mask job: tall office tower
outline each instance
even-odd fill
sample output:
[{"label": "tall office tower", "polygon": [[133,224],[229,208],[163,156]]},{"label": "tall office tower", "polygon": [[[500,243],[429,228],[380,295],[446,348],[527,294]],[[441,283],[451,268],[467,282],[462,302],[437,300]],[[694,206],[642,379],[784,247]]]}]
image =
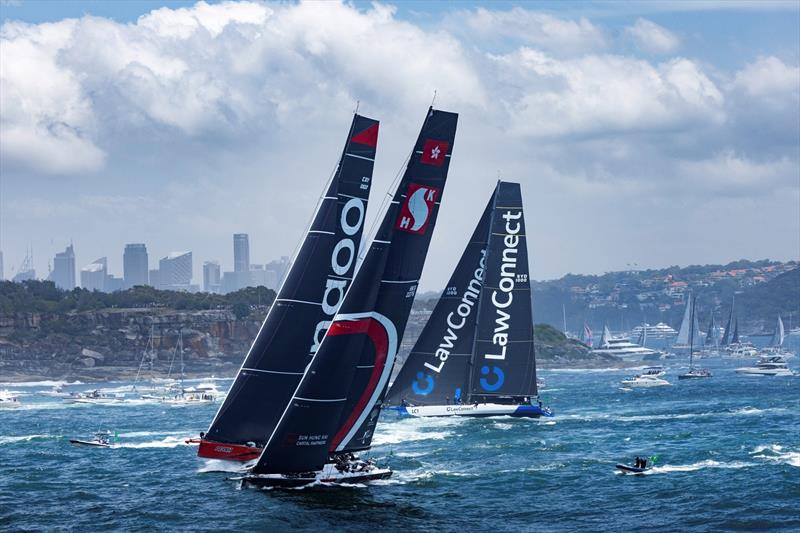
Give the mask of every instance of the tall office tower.
[{"label": "tall office tower", "polygon": [[106,291],[107,265],[107,257],[102,257],[82,268],[80,274],[81,287],[88,290]]},{"label": "tall office tower", "polygon": [[249,239],[247,234],[233,234],[234,254],[234,272],[248,272],[250,264],[249,243]]},{"label": "tall office tower", "polygon": [[75,288],[76,284],[76,275],[74,250],[71,243],[64,252],[56,253],[53,263],[53,270],[50,277],[58,288],[66,290],[71,290]]},{"label": "tall office tower", "polygon": [[204,291],[209,292],[216,293],[220,292],[221,279],[219,262],[213,261],[206,261],[203,265],[203,287]]},{"label": "tall office tower", "polygon": [[125,246],[123,258],[123,268],[124,288],[130,288],[137,285],[146,285],[149,283],[148,266],[148,255],[146,245],[142,243],[132,243]]},{"label": "tall office tower", "polygon": [[192,252],[187,251],[183,252],[173,252],[166,257],[161,259],[159,263],[159,280],[160,288],[166,290],[188,290],[191,283],[192,275]]},{"label": "tall office tower", "polygon": [[0,253],[0,280],[2,280],[4,279],[3,260],[3,254],[1,250]]}]

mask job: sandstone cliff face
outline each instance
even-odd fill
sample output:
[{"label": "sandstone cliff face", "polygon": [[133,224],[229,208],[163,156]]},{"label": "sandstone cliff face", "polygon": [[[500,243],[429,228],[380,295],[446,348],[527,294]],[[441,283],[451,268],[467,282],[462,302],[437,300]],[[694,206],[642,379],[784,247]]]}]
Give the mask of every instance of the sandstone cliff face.
[{"label": "sandstone cliff face", "polygon": [[[166,373],[171,363],[175,372],[179,372],[180,357],[175,356],[178,337],[182,335],[184,348],[183,359],[186,370],[231,367],[234,372],[249,348],[263,320],[264,312],[254,313],[246,319],[238,320],[230,310],[183,311],[160,309],[110,309],[106,310],[64,314],[19,313],[12,315],[0,315],[0,381],[22,374],[34,376],[81,376],[90,368],[93,374],[102,375],[104,369],[124,374],[120,369],[136,372],[146,348],[153,354],[152,362],[144,365],[144,371],[155,374]],[[152,331],[152,347],[148,346]]]}]

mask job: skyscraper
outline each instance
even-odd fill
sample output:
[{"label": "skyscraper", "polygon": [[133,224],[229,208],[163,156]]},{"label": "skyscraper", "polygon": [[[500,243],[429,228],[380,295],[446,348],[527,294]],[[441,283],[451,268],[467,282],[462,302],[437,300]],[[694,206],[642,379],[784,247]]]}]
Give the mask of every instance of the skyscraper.
[{"label": "skyscraper", "polygon": [[129,288],[138,285],[147,285],[149,281],[148,270],[148,255],[146,245],[141,243],[126,244],[123,259],[123,267],[124,287]]},{"label": "skyscraper", "polygon": [[220,274],[220,266],[218,262],[214,261],[206,261],[203,265],[203,289],[207,292],[220,292],[221,279]]},{"label": "skyscraper", "polygon": [[234,254],[234,272],[248,272],[250,264],[249,243],[248,234],[242,234],[233,234]]},{"label": "skyscraper", "polygon": [[161,259],[159,263],[159,284],[161,289],[166,290],[189,290],[192,277],[192,252],[187,251],[185,252],[173,252],[166,257]]},{"label": "skyscraper", "polygon": [[72,243],[64,251],[56,254],[53,263],[53,269],[50,278],[59,289],[70,290],[75,289],[76,283],[75,257]]},{"label": "skyscraper", "polygon": [[104,291],[106,290],[107,267],[107,257],[102,257],[89,264],[81,269],[80,278],[82,288],[89,290]]}]

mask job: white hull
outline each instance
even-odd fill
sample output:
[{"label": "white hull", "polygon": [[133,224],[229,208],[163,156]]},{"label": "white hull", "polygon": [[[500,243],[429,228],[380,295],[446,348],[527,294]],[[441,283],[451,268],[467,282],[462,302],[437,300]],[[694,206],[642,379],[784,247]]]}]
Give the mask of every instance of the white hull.
[{"label": "white hull", "polygon": [[402,407],[398,409],[401,415],[417,417],[469,416],[474,417],[501,416],[526,417],[553,416],[549,409],[527,404],[515,405],[487,403],[480,404],[447,405],[413,406]]},{"label": "white hull", "polygon": [[633,379],[623,380],[621,383],[623,387],[630,388],[650,388],[664,386],[669,386],[672,384],[667,381],[659,378],[649,378],[645,379]]},{"label": "white hull", "polygon": [[770,376],[793,376],[793,372],[787,368],[777,369],[764,369],[756,367],[744,367],[736,369],[736,373],[741,374],[747,375]]}]

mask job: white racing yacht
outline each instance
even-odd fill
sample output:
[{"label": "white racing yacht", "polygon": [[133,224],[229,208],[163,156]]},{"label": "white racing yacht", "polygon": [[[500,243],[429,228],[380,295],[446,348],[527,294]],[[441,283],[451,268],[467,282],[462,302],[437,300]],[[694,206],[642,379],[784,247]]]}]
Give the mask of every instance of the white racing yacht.
[{"label": "white racing yacht", "polygon": [[529,264],[520,184],[499,181],[444,291],[387,395],[387,401],[399,415],[417,417],[466,416],[474,417],[503,416],[536,418],[554,416],[538,399],[532,308],[529,280]]},{"label": "white racing yacht", "polygon": [[771,376],[790,376],[795,375],[788,367],[784,358],[777,356],[761,357],[754,367],[744,367],[736,369],[736,373],[748,375]]}]

